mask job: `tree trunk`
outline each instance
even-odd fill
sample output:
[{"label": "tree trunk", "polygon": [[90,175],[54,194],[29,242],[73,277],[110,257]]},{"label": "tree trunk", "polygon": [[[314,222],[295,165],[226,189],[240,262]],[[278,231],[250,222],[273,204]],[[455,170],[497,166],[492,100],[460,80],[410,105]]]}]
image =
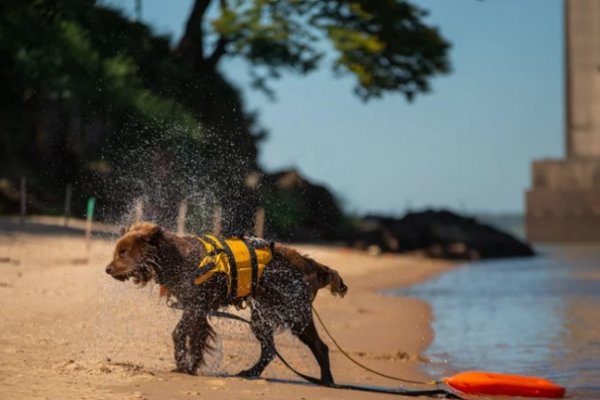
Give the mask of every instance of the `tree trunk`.
[{"label": "tree trunk", "polygon": [[179,56],[182,61],[190,70],[197,71],[205,68],[206,61],[204,53],[204,34],[202,26],[204,21],[204,17],[209,6],[212,0],[196,0],[186,24],[184,33],[175,51],[176,55]]}]

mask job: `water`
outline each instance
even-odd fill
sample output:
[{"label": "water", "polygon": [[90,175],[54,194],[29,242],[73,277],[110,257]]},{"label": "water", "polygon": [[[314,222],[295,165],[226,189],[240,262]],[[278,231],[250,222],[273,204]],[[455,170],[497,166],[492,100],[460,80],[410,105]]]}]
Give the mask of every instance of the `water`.
[{"label": "water", "polygon": [[484,370],[542,376],[549,378],[566,387],[568,397],[581,399],[600,398],[600,247],[542,247],[542,255],[534,258],[469,263],[427,282],[410,288],[395,290],[393,294],[420,298],[429,302],[433,307],[435,337],[427,355],[432,359],[431,372],[438,376],[447,376],[460,371],[473,370]]}]

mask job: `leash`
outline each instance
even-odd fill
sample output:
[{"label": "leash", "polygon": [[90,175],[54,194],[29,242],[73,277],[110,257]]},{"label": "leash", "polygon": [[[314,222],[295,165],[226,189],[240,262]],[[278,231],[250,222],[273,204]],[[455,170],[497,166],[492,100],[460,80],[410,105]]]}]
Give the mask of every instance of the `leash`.
[{"label": "leash", "polygon": [[375,370],[361,363],[355,359],[346,351],[345,351],[332,335],[324,323],[316,309],[315,309],[313,305],[312,309],[320,324],[323,329],[327,335],[334,344],[339,351],[350,361],[361,368],[376,375],[389,379],[403,382],[413,384],[419,385],[436,386],[442,382],[434,380],[430,381],[422,381],[412,380],[404,378],[388,375]]},{"label": "leash", "polygon": [[[285,366],[298,376],[311,383],[321,386],[338,389],[342,389],[378,393],[393,394],[414,397],[424,396],[441,398],[456,399],[462,399],[458,395],[448,390],[437,387],[435,389],[417,390],[412,390],[401,388],[386,388],[362,385],[340,384],[326,384],[321,379],[307,375],[297,370],[287,362],[274,346],[274,351],[276,355]],[[373,373],[387,378],[414,384],[438,385],[438,382],[426,382],[416,381],[395,377],[380,373],[362,364],[355,360],[345,352],[328,331],[319,315],[313,307],[316,316],[327,334],[341,352],[350,360],[362,368]],[[217,317],[230,319],[245,323],[250,325],[250,321],[237,315],[222,311],[214,311],[209,313],[209,315]]]}]

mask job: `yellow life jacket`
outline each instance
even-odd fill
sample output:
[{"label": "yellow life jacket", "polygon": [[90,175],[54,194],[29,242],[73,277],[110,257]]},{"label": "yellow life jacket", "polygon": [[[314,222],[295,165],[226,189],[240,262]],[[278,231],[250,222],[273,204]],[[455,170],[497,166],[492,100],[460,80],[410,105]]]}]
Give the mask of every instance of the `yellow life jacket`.
[{"label": "yellow life jacket", "polygon": [[228,296],[234,298],[242,298],[254,293],[264,270],[272,258],[272,252],[268,242],[262,239],[250,238],[231,238],[223,240],[211,235],[206,235],[197,237],[204,247],[206,254],[198,266],[199,274],[193,282],[199,285],[203,283],[216,273],[224,273],[228,278]]}]

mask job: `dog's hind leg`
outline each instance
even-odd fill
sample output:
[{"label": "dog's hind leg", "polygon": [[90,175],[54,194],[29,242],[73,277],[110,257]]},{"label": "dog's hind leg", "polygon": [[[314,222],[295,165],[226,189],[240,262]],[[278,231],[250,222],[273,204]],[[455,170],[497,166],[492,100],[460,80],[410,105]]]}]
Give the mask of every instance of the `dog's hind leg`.
[{"label": "dog's hind leg", "polygon": [[255,336],[259,340],[261,347],[261,352],[259,360],[249,369],[239,372],[236,376],[247,378],[258,378],[275,356],[275,345],[272,325],[261,316],[257,310],[253,310],[251,320],[251,329]]},{"label": "dog's hind leg", "polygon": [[309,322],[299,334],[292,328],[292,332],[305,344],[310,348],[319,365],[321,372],[321,379],[324,384],[328,385],[332,385],[334,382],[330,367],[329,350],[327,345],[323,342],[319,336],[313,321],[312,316]]}]

